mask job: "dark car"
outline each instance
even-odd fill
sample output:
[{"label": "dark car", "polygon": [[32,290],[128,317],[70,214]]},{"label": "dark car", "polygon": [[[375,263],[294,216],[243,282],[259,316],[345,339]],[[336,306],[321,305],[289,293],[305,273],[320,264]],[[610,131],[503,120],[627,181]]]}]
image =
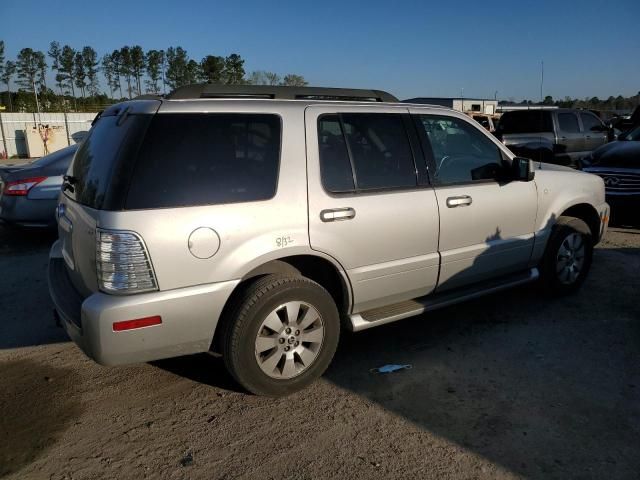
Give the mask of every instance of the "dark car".
[{"label": "dark car", "polygon": [[636,127],[640,126],[640,106],[637,106],[633,112],[629,117],[615,117],[609,120],[610,125],[614,128],[623,132],[626,132],[632,130]]},{"label": "dark car", "polygon": [[629,219],[640,221],[640,125],[634,129],[620,135],[618,141],[607,144],[595,150],[584,162],[583,170],[601,176],[605,184],[607,200],[612,209],[612,215]]},{"label": "dark car", "polygon": [[0,220],[9,224],[28,227],[55,227],[55,210],[59,193],[63,182],[63,178],[77,149],[77,145],[73,145],[55,152],[31,163],[19,166],[0,167]]},{"label": "dark car", "polygon": [[517,155],[545,162],[574,167],[579,166],[581,159],[589,154],[593,150],[606,143],[610,138],[610,129],[595,115],[591,112],[586,110],[566,109],[531,109],[505,112],[500,119],[499,125],[495,134],[509,149]]}]

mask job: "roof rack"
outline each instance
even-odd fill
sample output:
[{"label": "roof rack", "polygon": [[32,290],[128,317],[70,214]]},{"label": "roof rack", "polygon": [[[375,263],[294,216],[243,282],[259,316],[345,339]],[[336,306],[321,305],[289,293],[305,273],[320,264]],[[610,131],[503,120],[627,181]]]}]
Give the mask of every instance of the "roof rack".
[{"label": "roof rack", "polygon": [[378,90],[308,87],[250,85],[193,84],[177,88],[167,95],[166,99],[227,98],[289,99],[295,100],[352,101],[383,102],[399,102],[396,97],[384,91]]}]

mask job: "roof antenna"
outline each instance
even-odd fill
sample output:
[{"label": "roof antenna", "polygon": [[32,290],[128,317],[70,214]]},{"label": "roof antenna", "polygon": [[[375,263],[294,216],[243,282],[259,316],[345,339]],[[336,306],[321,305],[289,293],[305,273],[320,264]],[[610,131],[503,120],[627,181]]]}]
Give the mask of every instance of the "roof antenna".
[{"label": "roof antenna", "polygon": [[[543,92],[544,76],[544,62],[545,61],[541,60],[541,71],[540,94],[540,99],[541,107],[540,116],[541,126],[540,131],[543,131],[544,125],[544,117],[545,113],[543,104],[544,104]],[[542,169],[542,158],[540,155],[539,160],[539,168]]]}]

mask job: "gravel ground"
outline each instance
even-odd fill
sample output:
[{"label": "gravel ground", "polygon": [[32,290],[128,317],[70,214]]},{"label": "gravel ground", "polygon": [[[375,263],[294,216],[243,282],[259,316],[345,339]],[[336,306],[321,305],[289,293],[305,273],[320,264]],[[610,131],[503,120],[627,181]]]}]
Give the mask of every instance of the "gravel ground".
[{"label": "gravel ground", "polygon": [[[309,389],[285,399],[273,400],[243,394],[224,370],[221,359],[205,354],[128,367],[106,368],[89,361],[53,323],[45,278],[47,253],[52,237],[39,233],[10,232],[0,229],[0,477],[19,479],[175,478],[212,479],[341,478],[358,479],[385,478],[639,478],[640,466],[640,229],[612,229],[596,252],[591,276],[578,294],[564,299],[547,299],[531,285],[354,335],[344,335],[337,356],[326,375]],[[389,375],[373,375],[369,369],[388,363],[412,364],[413,368]]]}]

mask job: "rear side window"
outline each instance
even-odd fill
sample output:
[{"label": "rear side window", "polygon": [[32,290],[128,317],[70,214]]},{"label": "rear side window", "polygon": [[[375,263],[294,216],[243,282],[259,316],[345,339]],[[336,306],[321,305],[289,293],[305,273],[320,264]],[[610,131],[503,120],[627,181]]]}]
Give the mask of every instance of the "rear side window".
[{"label": "rear side window", "polygon": [[338,115],[324,115],[319,119],[318,126],[319,150],[322,181],[324,188],[331,192],[337,193],[354,191],[355,187],[351,163],[341,125],[340,119]]},{"label": "rear side window", "polygon": [[507,112],[502,115],[499,124],[499,131],[504,134],[521,133],[530,133],[553,132],[553,126],[551,121],[550,112],[543,110],[528,110],[526,111]]},{"label": "rear side window", "polygon": [[370,114],[350,113],[344,114],[325,115],[319,118],[318,127],[321,172],[323,185],[328,191],[336,193],[357,190],[371,190],[415,187],[417,183],[416,170],[412,151],[401,115],[395,114]]},{"label": "rear side window", "polygon": [[576,133],[580,132],[577,116],[573,113],[559,113],[557,116],[558,119],[559,129],[564,132],[571,133]]},{"label": "rear side window", "polygon": [[125,206],[126,209],[138,209],[206,205],[267,200],[276,194],[280,154],[281,124],[279,116],[270,114],[156,114],[152,120],[137,157]]}]

